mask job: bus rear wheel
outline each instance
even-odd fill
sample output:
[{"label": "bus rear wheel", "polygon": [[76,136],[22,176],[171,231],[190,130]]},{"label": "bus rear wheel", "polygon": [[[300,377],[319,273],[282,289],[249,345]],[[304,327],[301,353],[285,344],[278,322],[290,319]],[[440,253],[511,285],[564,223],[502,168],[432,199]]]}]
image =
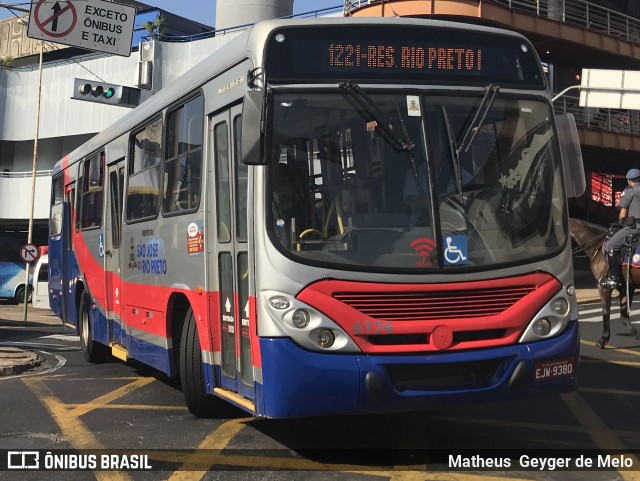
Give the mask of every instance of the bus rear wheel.
[{"label": "bus rear wheel", "polygon": [[[25,287],[26,286],[22,285],[17,288],[14,298],[14,303],[19,304],[24,303],[25,297]],[[27,303],[31,302],[32,298],[32,289],[30,285],[27,294]]]},{"label": "bus rear wheel", "polygon": [[210,415],[212,410],[213,398],[206,393],[206,389],[200,344],[194,314],[191,306],[186,313],[180,341],[179,364],[181,385],[187,406],[190,412],[197,417],[206,417]]},{"label": "bus rear wheel", "polygon": [[81,348],[84,357],[87,362],[94,363],[104,360],[108,354],[108,348],[94,340],[89,317],[89,307],[90,301],[84,293],[81,297],[79,309],[79,333]]}]

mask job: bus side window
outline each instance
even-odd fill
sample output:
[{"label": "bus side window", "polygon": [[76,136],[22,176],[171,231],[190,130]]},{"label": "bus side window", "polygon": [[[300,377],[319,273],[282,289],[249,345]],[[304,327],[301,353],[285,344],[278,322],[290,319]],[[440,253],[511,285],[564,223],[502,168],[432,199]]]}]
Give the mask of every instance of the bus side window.
[{"label": "bus side window", "polygon": [[247,203],[248,166],[242,162],[241,157],[241,116],[237,115],[233,120],[234,158],[234,162],[236,170],[236,214],[237,237],[240,242],[246,241],[248,228]]},{"label": "bus side window", "polygon": [[164,175],[163,212],[170,213],[184,211],[192,211],[198,208],[200,203],[202,160],[203,126],[203,96],[199,96],[167,114],[167,133],[166,154],[164,166]]},{"label": "bus side window", "polygon": [[219,242],[229,242],[231,239],[231,206],[229,174],[229,164],[231,159],[229,157],[229,129],[226,122],[222,122],[214,126],[214,146],[216,177],[217,222],[218,226],[217,234]]},{"label": "bus side window", "polygon": [[49,230],[49,235],[52,237],[60,235],[62,231],[63,201],[64,202],[64,175],[59,175],[52,179],[52,183],[51,210]]},{"label": "bus side window", "polygon": [[104,151],[85,160],[81,166],[82,174],[80,185],[80,228],[84,229],[101,226],[102,216],[105,153]]},{"label": "bus side window", "polygon": [[126,221],[135,221],[139,219],[151,218],[157,215],[159,210],[160,190],[160,179],[162,124],[162,119],[158,118],[145,126],[131,137],[131,153],[128,168],[129,175],[126,199]]}]

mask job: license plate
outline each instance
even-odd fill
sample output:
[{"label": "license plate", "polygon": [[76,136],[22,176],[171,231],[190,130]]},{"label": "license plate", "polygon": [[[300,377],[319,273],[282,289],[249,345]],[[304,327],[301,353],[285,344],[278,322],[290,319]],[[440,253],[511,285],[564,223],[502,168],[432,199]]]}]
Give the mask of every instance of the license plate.
[{"label": "license plate", "polygon": [[535,363],[535,369],[534,376],[536,381],[550,380],[555,379],[573,376],[576,371],[576,361],[575,357],[569,357],[567,358],[545,361]]}]

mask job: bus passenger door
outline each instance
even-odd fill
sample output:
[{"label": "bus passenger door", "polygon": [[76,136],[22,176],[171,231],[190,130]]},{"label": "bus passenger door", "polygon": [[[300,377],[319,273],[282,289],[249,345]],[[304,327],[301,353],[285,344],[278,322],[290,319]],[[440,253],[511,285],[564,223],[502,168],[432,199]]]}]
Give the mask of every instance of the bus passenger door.
[{"label": "bus passenger door", "polygon": [[[76,223],[75,194],[75,181],[65,186],[65,203],[63,208],[62,243],[62,264],[61,268],[62,274],[62,318],[64,322],[72,322],[72,324],[77,324],[78,320],[75,316],[75,307],[70,307],[71,297],[72,281],[71,277],[76,275],[77,269],[71,269],[75,264],[75,260],[71,254],[74,249],[72,238]],[[74,319],[70,319],[70,313],[74,313]]]},{"label": "bus passenger door", "polygon": [[250,399],[254,399],[254,372],[252,360],[251,332],[254,327],[250,325],[250,304],[249,295],[253,274],[249,265],[247,234],[247,215],[248,169],[239,158],[241,107],[235,106],[223,114],[211,118],[209,136],[209,154],[212,158],[208,164],[213,166],[213,179],[214,189],[207,189],[215,196],[210,205],[215,205],[215,215],[208,223],[210,231],[209,239],[215,239],[215,258],[211,257],[209,264],[209,278],[213,284],[217,280],[219,295],[219,312],[213,314],[211,318],[220,320],[218,330],[212,334],[220,339],[221,351],[220,376],[215,382],[222,387],[238,393]]},{"label": "bus passenger door", "polygon": [[[108,166],[107,173],[106,208],[104,236],[104,247],[105,299],[109,329],[109,341],[118,344],[123,344],[124,338],[124,326],[121,315],[122,311],[122,262],[121,258],[122,216],[124,177],[124,158]],[[116,322],[120,328],[116,329]]]}]

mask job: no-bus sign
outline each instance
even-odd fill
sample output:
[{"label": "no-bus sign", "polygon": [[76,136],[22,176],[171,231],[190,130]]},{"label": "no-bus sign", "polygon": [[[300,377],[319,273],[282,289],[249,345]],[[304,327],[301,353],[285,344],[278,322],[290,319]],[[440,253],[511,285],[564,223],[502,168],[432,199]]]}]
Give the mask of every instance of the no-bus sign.
[{"label": "no-bus sign", "polygon": [[21,260],[27,263],[31,263],[35,262],[39,255],[38,246],[32,243],[29,243],[22,246],[19,253]]},{"label": "no-bus sign", "polygon": [[47,0],[32,0],[27,35],[32,38],[125,56],[130,56],[136,9],[130,6],[101,0],[86,0],[81,2],[66,0],[57,1]]}]

